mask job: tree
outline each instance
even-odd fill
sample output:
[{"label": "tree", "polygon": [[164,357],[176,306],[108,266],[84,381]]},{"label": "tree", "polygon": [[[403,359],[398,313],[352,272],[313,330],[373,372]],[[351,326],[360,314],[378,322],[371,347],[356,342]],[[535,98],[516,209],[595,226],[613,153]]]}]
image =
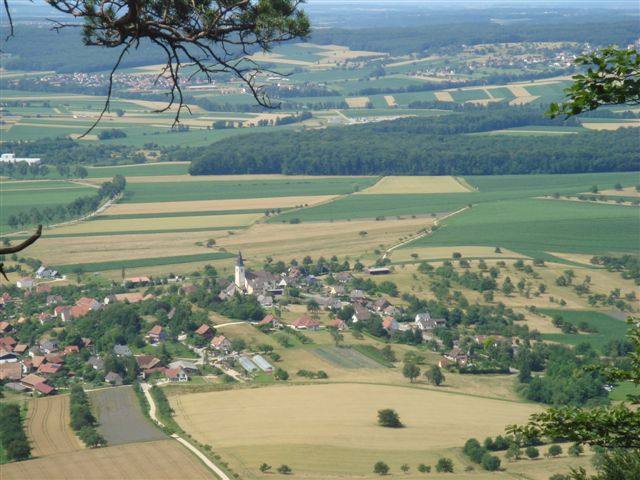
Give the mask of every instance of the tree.
[{"label": "tree", "polygon": [[404,363],[402,372],[404,377],[409,378],[410,382],[413,383],[415,379],[419,377],[420,375],[420,368],[414,363]]},{"label": "tree", "polygon": [[379,461],[374,464],[374,467],[373,472],[379,475],[387,475],[389,471],[389,467],[386,463],[382,461]]},{"label": "tree", "polygon": [[552,457],[557,457],[557,456],[562,454],[562,448],[560,445],[554,444],[549,447],[548,452],[549,456]]},{"label": "tree", "polygon": [[433,385],[440,386],[445,380],[445,376],[442,371],[438,365],[433,365],[429,370],[425,372],[425,376],[428,382]]},{"label": "tree", "polygon": [[417,468],[420,473],[428,473],[431,471],[431,467],[432,466],[421,463],[422,464],[419,464]]},{"label": "tree", "polygon": [[289,375],[287,371],[281,368],[277,368],[275,373],[274,376],[276,380],[278,380],[285,381],[289,379]]},{"label": "tree", "polygon": [[517,443],[513,442],[509,446],[505,455],[506,458],[510,461],[512,461],[519,460],[522,454],[521,450]]},{"label": "tree", "polygon": [[539,457],[539,451],[536,447],[532,446],[528,446],[525,450],[525,454],[531,459],[534,459]]},{"label": "tree", "polygon": [[331,336],[334,341],[335,345],[338,346],[344,339],[344,335],[336,329],[332,327],[329,331]]},{"label": "tree", "polygon": [[610,46],[578,57],[573,63],[580,66],[592,66],[583,74],[574,75],[572,85],[565,90],[568,100],[559,104],[553,102],[546,113],[553,118],[559,115],[571,116],[596,109],[604,105],[635,104],[640,103],[640,58],[636,49],[619,49]]},{"label": "tree", "polygon": [[292,470],[288,465],[284,464],[277,468],[278,473],[282,474],[287,475],[292,473]]},{"label": "tree", "polygon": [[378,424],[381,426],[391,428],[399,428],[403,427],[398,414],[395,410],[391,409],[383,409],[378,411]]},{"label": "tree", "polygon": [[[164,110],[168,110],[174,103],[179,104],[174,118],[177,124],[184,104],[180,81],[183,63],[188,63],[208,79],[217,74],[230,74],[243,82],[259,103],[267,107],[271,105],[262,88],[255,83],[261,70],[257,63],[246,58],[247,50],[257,49],[265,51],[282,42],[304,38],[310,33],[310,23],[298,0],[261,0],[257,2],[242,0],[205,0],[164,2],[160,0],[139,0],[133,3],[126,0],[112,0],[98,8],[92,0],[51,0],[46,3],[74,20],[67,22],[57,22],[54,29],[83,26],[83,44],[120,50],[108,78],[107,98],[102,112],[93,127],[109,109],[114,75],[126,55],[146,41],[162,52],[165,58],[163,73],[169,82],[169,103]],[[13,33],[13,24],[7,0],[4,4],[10,28],[10,37]]]},{"label": "tree", "polygon": [[317,301],[313,299],[310,299],[307,303],[307,311],[313,314],[313,315],[317,315],[320,309],[320,307]]},{"label": "tree", "polygon": [[581,444],[575,443],[568,448],[568,454],[573,457],[579,457],[584,451],[584,449]]},{"label": "tree", "polygon": [[509,296],[515,289],[515,288],[510,278],[511,277],[506,277],[503,283],[502,288],[502,292],[507,296]]},{"label": "tree", "polygon": [[259,469],[261,473],[265,473],[272,469],[271,465],[270,465],[266,463],[262,463],[259,468]]},{"label": "tree", "polygon": [[454,466],[452,460],[448,458],[444,457],[438,460],[436,464],[436,471],[440,473],[453,473],[454,471]]},{"label": "tree", "polygon": [[496,456],[492,455],[486,452],[481,459],[481,464],[484,469],[488,471],[497,471],[500,467],[501,463],[500,459]]},{"label": "tree", "polygon": [[402,464],[400,468],[402,472],[406,473],[405,474],[409,472],[410,468],[408,464],[404,463],[406,464]]}]

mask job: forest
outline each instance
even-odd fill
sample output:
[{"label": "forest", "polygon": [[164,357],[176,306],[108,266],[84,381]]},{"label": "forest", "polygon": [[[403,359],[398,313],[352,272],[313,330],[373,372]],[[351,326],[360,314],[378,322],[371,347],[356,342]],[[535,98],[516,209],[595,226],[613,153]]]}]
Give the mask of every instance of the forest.
[{"label": "forest", "polygon": [[[453,114],[430,118],[409,118],[345,127],[297,132],[291,131],[252,135],[250,142],[246,136],[218,142],[212,145],[188,150],[180,149],[167,154],[168,159],[181,159],[186,155],[193,160],[190,169],[191,175],[261,173],[308,174],[322,175],[415,174],[439,175],[568,173],[635,170],[640,160],[640,153],[637,148],[637,129],[628,129],[606,132],[594,132],[546,137],[542,143],[538,136],[506,136],[482,135],[482,132],[532,125],[558,125],[563,121],[546,119],[537,107],[508,108],[498,106],[491,108],[468,108],[463,115]],[[564,125],[574,125],[574,119]]]}]

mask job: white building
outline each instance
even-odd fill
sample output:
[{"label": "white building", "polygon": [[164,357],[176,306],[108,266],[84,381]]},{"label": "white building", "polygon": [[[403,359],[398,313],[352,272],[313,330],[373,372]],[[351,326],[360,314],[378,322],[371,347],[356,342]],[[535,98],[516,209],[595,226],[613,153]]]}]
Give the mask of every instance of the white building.
[{"label": "white building", "polygon": [[245,290],[247,286],[244,263],[241,253],[239,251],[235,268],[235,286],[241,290]]},{"label": "white building", "polygon": [[17,163],[24,162],[30,165],[40,163],[41,159],[39,158],[23,158],[17,157],[12,153],[4,153],[0,155],[0,162],[9,163]]}]

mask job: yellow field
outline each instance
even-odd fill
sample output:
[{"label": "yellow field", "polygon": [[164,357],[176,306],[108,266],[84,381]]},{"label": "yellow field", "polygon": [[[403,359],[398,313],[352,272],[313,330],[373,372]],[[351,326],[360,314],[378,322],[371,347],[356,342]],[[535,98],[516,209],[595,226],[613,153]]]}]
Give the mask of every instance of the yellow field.
[{"label": "yellow field", "polygon": [[594,130],[603,130],[610,131],[617,130],[621,128],[634,128],[640,127],[640,122],[631,120],[630,121],[612,122],[597,123],[595,122],[582,122],[581,126],[587,129]]},{"label": "yellow field", "polygon": [[320,195],[318,196],[303,196],[281,197],[238,199],[170,202],[138,203],[128,204],[116,204],[110,207],[107,212],[109,215],[126,214],[137,214],[187,212],[214,211],[242,210],[253,209],[268,209],[293,207],[306,204],[311,205],[331,200],[336,197],[332,195]]},{"label": "yellow field", "polygon": [[389,107],[393,107],[397,106],[397,104],[395,98],[391,95],[385,95],[384,98],[386,102]]},{"label": "yellow field", "polygon": [[[325,384],[298,386],[275,386],[256,389],[192,394],[170,397],[179,424],[197,440],[212,444],[244,478],[253,478],[261,462],[277,465],[287,462],[300,477],[318,478],[336,475],[344,477],[370,474],[373,462],[382,459],[395,466],[396,473],[400,463],[434,462],[438,455],[451,448],[461,446],[467,438],[500,434],[507,423],[522,422],[539,408],[532,405],[404,387],[357,384]],[[403,429],[385,429],[376,425],[376,411],[382,408],[395,408],[407,427]]]},{"label": "yellow field", "polygon": [[[393,261],[414,261],[438,259],[451,259],[454,252],[461,253],[463,257],[467,257],[496,258],[496,259],[505,258],[526,258],[526,256],[506,249],[503,249],[501,254],[495,254],[495,247],[477,246],[462,246],[460,247],[431,247],[409,248],[401,248],[393,251],[390,255]],[[418,254],[418,258],[414,259],[410,254]]]},{"label": "yellow field", "polygon": [[437,100],[440,101],[449,102],[453,102],[454,100],[449,91],[439,91],[434,93]]},{"label": "yellow field", "polygon": [[41,457],[84,449],[84,445],[76,436],[69,424],[70,420],[69,411],[69,395],[59,395],[59,396],[34,398],[29,404],[29,410],[26,422],[26,431],[32,446],[32,456]]},{"label": "yellow field", "polygon": [[603,195],[616,196],[624,196],[640,198],[640,192],[637,191],[635,187],[626,187],[621,190],[610,189],[608,190],[601,190],[599,193]]},{"label": "yellow field", "polygon": [[123,445],[58,454],[30,460],[2,465],[2,480],[42,479],[87,480],[118,480],[127,479],[146,480],[211,479],[214,475],[191,454],[174,440],[162,440],[158,441]]},{"label": "yellow field", "polygon": [[78,234],[93,232],[102,232],[107,233],[121,231],[150,231],[167,229],[168,230],[173,229],[215,227],[226,227],[247,225],[263,215],[261,214],[237,214],[235,215],[221,215],[178,217],[163,217],[144,219],[128,219],[106,220],[88,222],[84,222],[74,225],[60,228],[52,230],[53,233]]},{"label": "yellow field", "polygon": [[345,98],[345,101],[349,107],[350,108],[365,108],[368,104],[370,101],[369,97],[347,97],[349,98]]},{"label": "yellow field", "polygon": [[469,192],[469,190],[454,177],[450,176],[386,176],[370,188],[366,189],[359,193],[366,194],[420,194]]}]

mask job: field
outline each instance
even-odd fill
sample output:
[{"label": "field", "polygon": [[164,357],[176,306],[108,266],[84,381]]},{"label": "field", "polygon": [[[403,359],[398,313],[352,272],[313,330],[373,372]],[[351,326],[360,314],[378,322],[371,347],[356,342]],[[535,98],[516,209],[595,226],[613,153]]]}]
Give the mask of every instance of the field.
[{"label": "field", "polygon": [[349,369],[366,368],[379,368],[382,366],[377,362],[364,355],[355,349],[351,348],[325,347],[318,347],[313,350],[314,353],[330,363],[336,366]]},{"label": "field", "polygon": [[555,314],[561,316],[563,320],[572,324],[577,327],[583,322],[587,324],[595,332],[591,333],[569,334],[544,334],[543,338],[547,340],[572,345],[576,345],[580,343],[588,343],[602,353],[602,347],[607,343],[613,340],[620,340],[624,338],[628,328],[627,323],[623,320],[601,312],[587,311],[541,309],[539,312],[552,318]]},{"label": "field", "polygon": [[83,449],[84,445],[77,437],[70,426],[69,395],[59,395],[51,397],[35,397],[29,403],[29,410],[25,426],[27,434],[32,446],[32,457],[44,457],[61,453],[72,452]]},{"label": "field", "polygon": [[453,177],[449,176],[386,176],[373,186],[361,192],[363,194],[432,194],[439,193],[468,192],[467,188]]},{"label": "field", "polygon": [[[178,423],[200,441],[212,444],[244,479],[258,477],[257,466],[264,462],[274,465],[289,464],[301,477],[322,478],[336,475],[346,477],[368,475],[374,462],[383,459],[396,467],[401,463],[433,462],[439,453],[461,446],[468,437],[475,436],[481,438],[501,432],[504,424],[522,421],[538,408],[532,405],[404,387],[348,384],[329,384],[285,387],[274,386],[256,389],[182,395],[170,398]],[[402,429],[384,429],[376,425],[376,410],[390,407],[396,409],[407,427]]]},{"label": "field", "polygon": [[190,453],[176,442],[168,439],[141,443],[113,446],[52,455],[46,457],[8,464],[2,466],[2,480],[19,480],[44,478],[66,480],[119,480],[127,478],[141,480],[169,480],[184,479],[203,480],[212,478],[211,473]]},{"label": "field", "polygon": [[165,435],[152,424],[141,412],[140,405],[131,386],[108,388],[90,392],[89,395],[99,423],[98,430],[105,438],[110,446],[139,442],[147,442],[165,439]]}]

